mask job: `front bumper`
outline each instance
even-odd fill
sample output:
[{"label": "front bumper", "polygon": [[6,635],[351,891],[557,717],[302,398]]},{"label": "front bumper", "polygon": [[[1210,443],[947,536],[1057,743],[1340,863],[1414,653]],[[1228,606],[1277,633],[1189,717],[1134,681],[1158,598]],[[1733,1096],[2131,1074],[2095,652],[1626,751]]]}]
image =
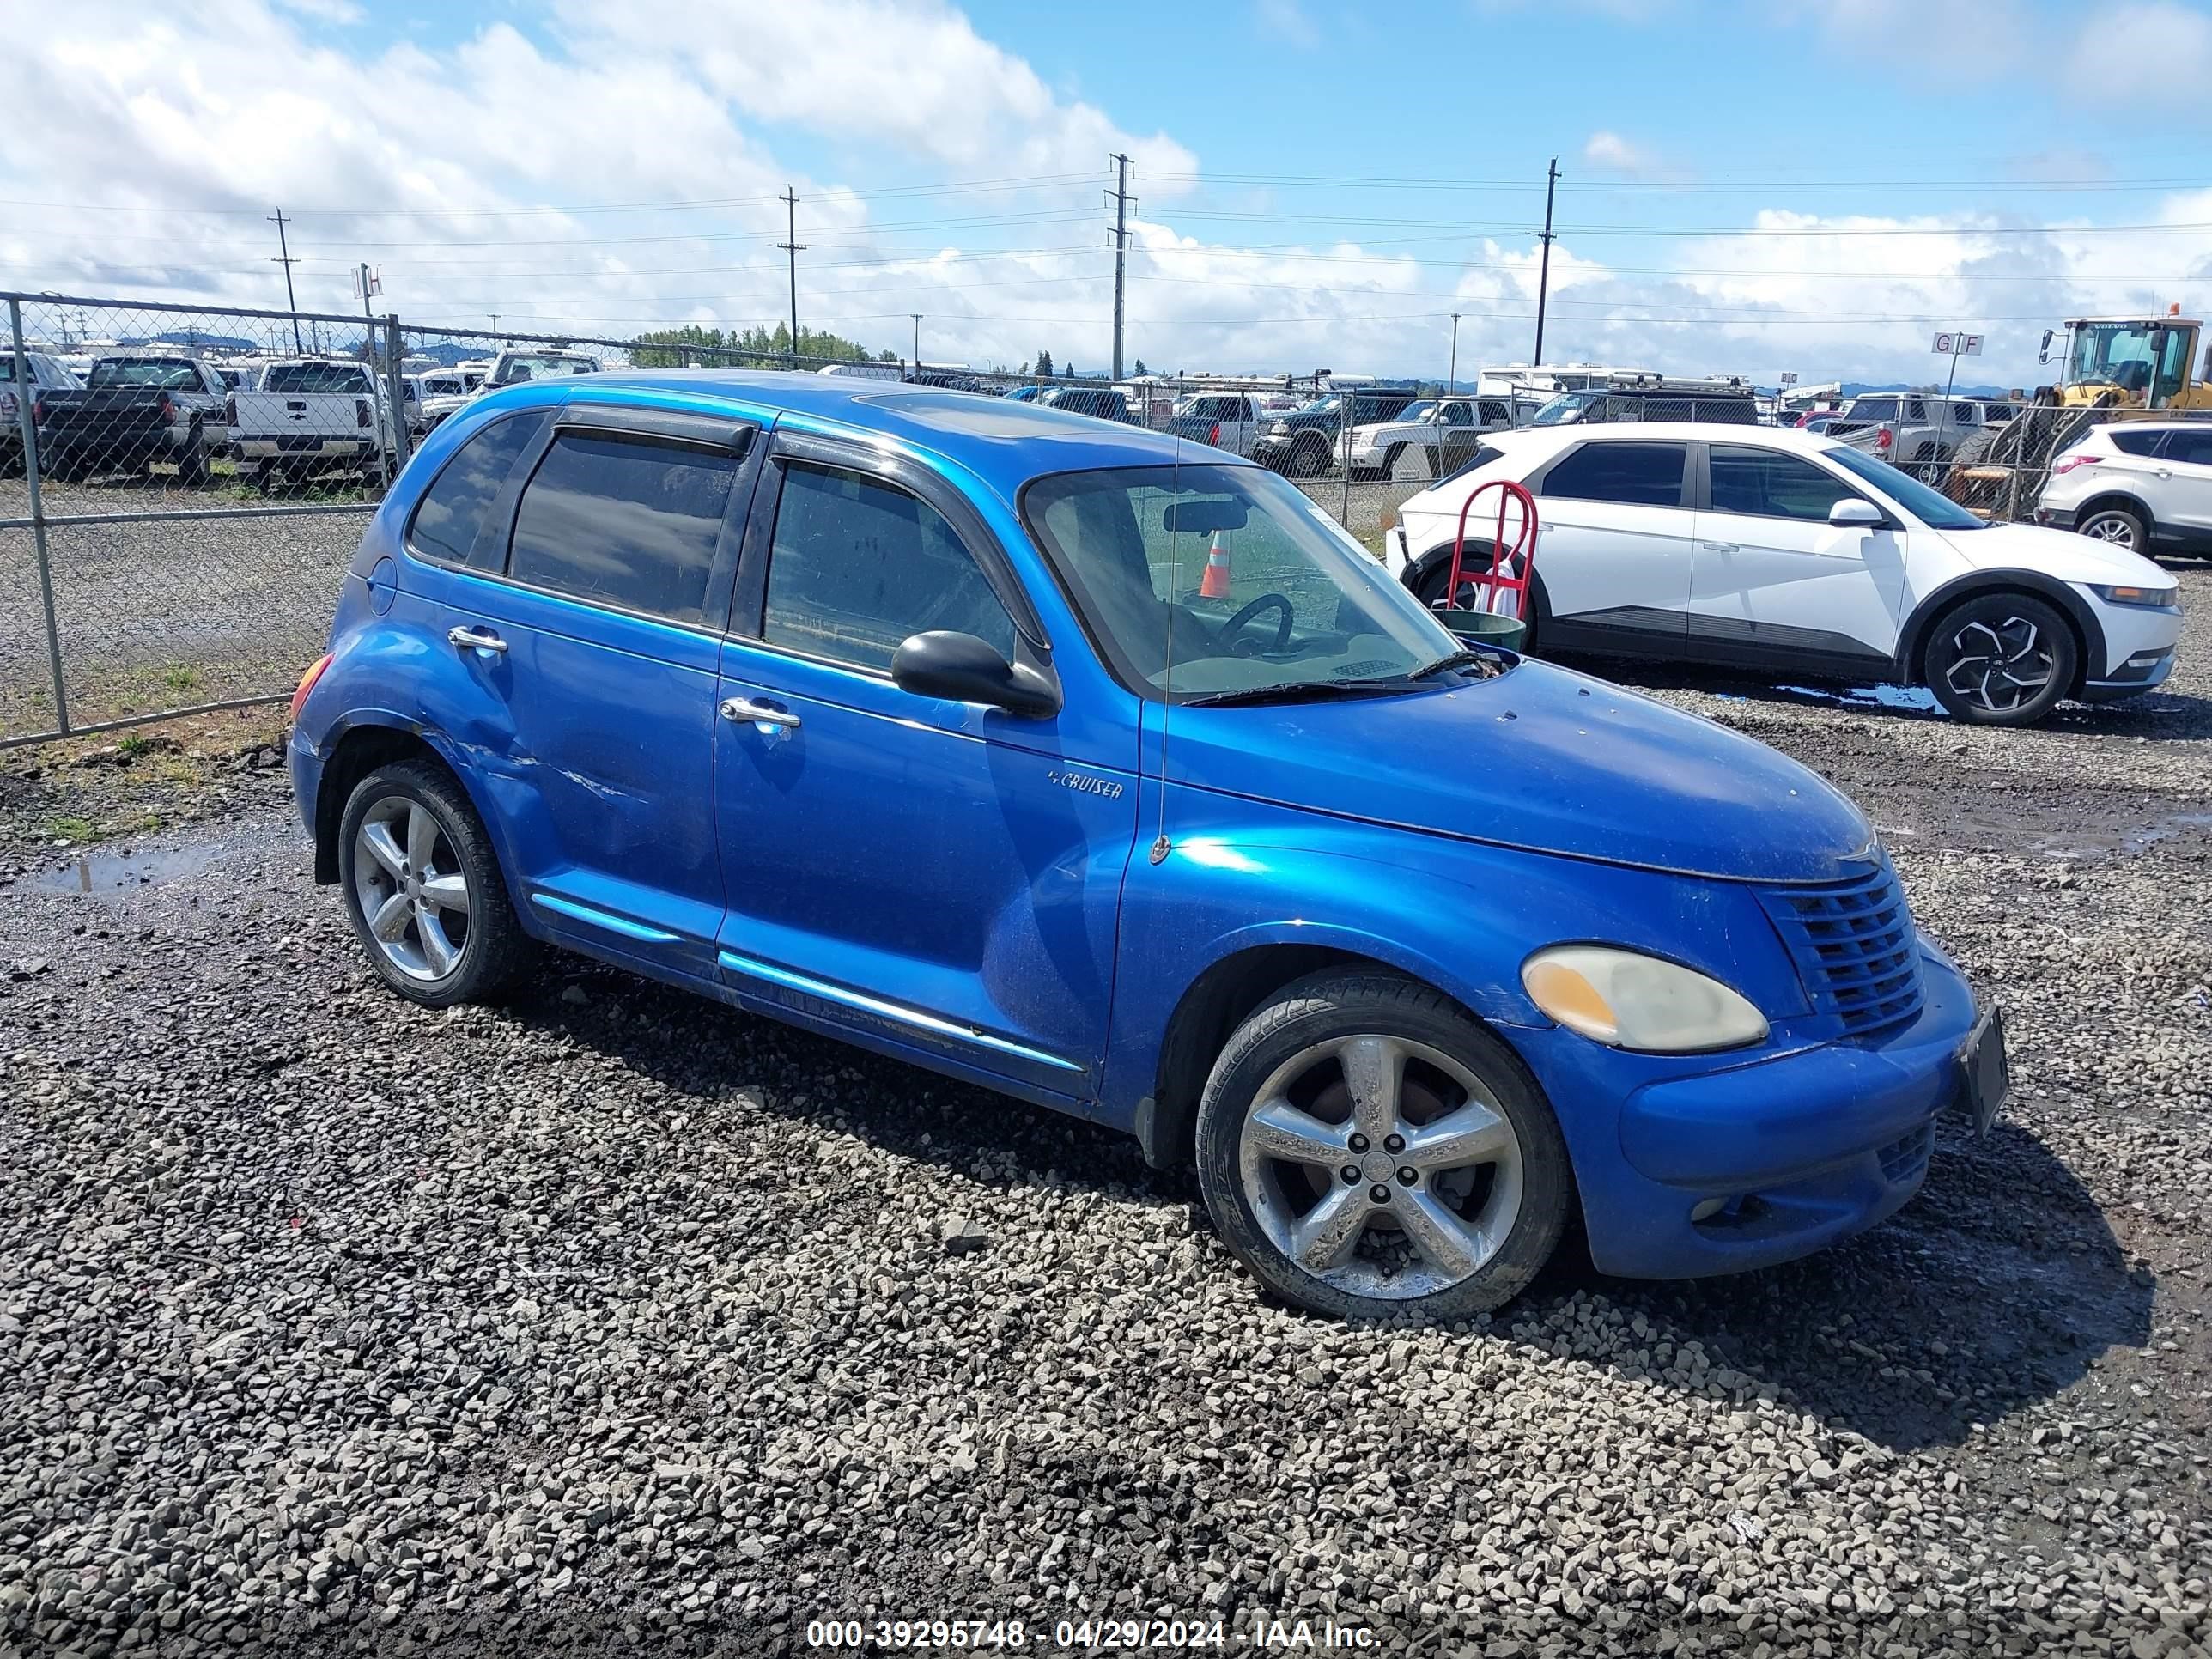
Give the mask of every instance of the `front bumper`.
[{"label": "front bumper", "polygon": [[[1748,1270],[1795,1259],[1879,1224],[1910,1199],[1925,1175],[1936,1114],[1962,1097],[1959,1048],[1972,1029],[1976,1010],[1971,989],[1949,960],[1923,940],[1923,1005],[1911,1024],[1864,1041],[1837,1041],[1748,1063],[1713,1055],[1713,1070],[1686,1070],[1680,1060],[1611,1051],[1556,1027],[1513,1033],[1558,1109],[1575,1163],[1592,1259],[1601,1271],[1632,1278],[1685,1278]],[[1717,1199],[1723,1213],[1693,1223],[1692,1209]]]}]

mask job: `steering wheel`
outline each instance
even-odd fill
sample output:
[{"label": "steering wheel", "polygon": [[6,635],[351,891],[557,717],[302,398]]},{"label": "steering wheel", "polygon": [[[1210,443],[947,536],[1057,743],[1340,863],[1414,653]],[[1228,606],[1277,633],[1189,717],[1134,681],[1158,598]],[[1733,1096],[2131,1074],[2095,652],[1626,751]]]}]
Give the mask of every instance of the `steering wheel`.
[{"label": "steering wheel", "polygon": [[1279,592],[1269,592],[1257,597],[1239,609],[1221,628],[1217,638],[1223,647],[1228,647],[1245,625],[1261,611],[1273,606],[1280,613],[1273,646],[1262,649],[1284,650],[1289,643],[1294,619],[1293,605],[1287,597]]}]

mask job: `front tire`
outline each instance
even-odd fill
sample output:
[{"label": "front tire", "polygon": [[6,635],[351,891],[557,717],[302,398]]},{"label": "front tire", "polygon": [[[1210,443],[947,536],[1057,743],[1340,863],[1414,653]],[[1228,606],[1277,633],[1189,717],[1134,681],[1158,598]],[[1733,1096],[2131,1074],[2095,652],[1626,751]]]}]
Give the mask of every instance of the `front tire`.
[{"label": "front tire", "polygon": [[434,1007],[489,999],[510,985],[527,962],[531,946],[516,918],[487,830],[466,796],[449,772],[416,760],[380,767],[362,780],[349,797],[339,829],[339,873],[348,915],[371,966],[390,988],[411,1001]]},{"label": "front tire", "polygon": [[1970,597],[1940,617],[1931,629],[1923,654],[1923,681],[1949,714],[1966,723],[2009,726],[2028,725],[2043,718],[2069,693],[2080,664],[2071,627],[2050,604],[2022,593],[1998,592]]},{"label": "front tire", "polygon": [[2099,507],[2083,518],[2075,526],[2078,533],[2148,557],[2148,530],[2142,514],[2131,507],[2115,504]]},{"label": "front tire", "polygon": [[1559,1127],[1533,1079],[1505,1046],[1437,991],[1384,970],[1329,970],[1292,984],[1244,1021],[1221,1052],[1202,1095],[1196,1125],[1200,1189],[1225,1243],[1265,1285],[1289,1303],[1340,1318],[1454,1322],[1492,1310],[1521,1293],[1555,1250],[1572,1204],[1572,1174]]},{"label": "front tire", "polygon": [[1310,479],[1319,476],[1325,471],[1328,456],[1324,448],[1318,444],[1301,443],[1293,447],[1288,461],[1288,471],[1291,477],[1297,479]]}]

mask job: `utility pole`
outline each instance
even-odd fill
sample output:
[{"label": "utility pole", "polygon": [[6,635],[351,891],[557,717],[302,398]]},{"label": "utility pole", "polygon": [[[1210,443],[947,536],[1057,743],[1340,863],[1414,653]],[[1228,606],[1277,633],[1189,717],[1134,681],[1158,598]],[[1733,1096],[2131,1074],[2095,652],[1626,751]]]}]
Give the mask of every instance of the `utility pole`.
[{"label": "utility pole", "polygon": [[499,334],[497,326],[501,314],[496,313],[487,313],[491,325],[491,343],[494,355],[496,356],[499,349]]},{"label": "utility pole", "polygon": [[1112,375],[1119,382],[1123,374],[1124,307],[1127,227],[1126,217],[1127,204],[1132,199],[1126,189],[1130,158],[1125,154],[1115,153],[1109,158],[1117,163],[1117,187],[1105,193],[1108,199],[1115,203],[1116,210],[1115,230],[1115,251],[1112,352]]},{"label": "utility pole", "polygon": [[288,309],[293,313],[292,327],[295,335],[295,354],[304,355],[304,348],[301,343],[295,296],[291,268],[295,260],[289,255],[285,228],[286,221],[280,207],[271,218],[280,234],[280,255],[275,261],[283,266],[287,288]]},{"label": "utility pole", "polygon": [[1449,313],[1452,326],[1449,365],[1445,389],[1446,397],[1451,396],[1455,388],[1456,336],[1462,313]]},{"label": "utility pole", "polygon": [[1540,272],[1540,286],[1534,364],[1540,367],[1544,354],[1543,337],[1548,286],[1548,262],[1550,247],[1553,239],[1553,223],[1554,191],[1559,177],[1557,157],[1553,157],[1547,173],[1547,203],[1544,228],[1541,238],[1542,248]]},{"label": "utility pole", "polygon": [[921,358],[919,341],[919,325],[924,313],[909,313],[914,324],[914,364],[917,374],[921,368]]},{"label": "utility pole", "polygon": [[804,250],[805,245],[797,244],[795,234],[795,192],[788,185],[784,197],[787,210],[787,241],[777,246],[788,252],[790,275],[790,349],[793,359],[792,367],[795,368],[798,363],[799,340],[796,299],[796,252]]}]

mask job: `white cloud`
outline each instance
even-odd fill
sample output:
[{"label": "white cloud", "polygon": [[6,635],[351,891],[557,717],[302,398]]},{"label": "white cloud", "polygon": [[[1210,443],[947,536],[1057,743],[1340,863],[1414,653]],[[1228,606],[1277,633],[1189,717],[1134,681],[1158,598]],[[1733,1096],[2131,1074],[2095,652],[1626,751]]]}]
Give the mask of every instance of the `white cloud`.
[{"label": "white cloud", "polygon": [[1300,0],[1255,0],[1255,19],[1263,37],[1303,49],[1310,50],[1319,44],[1319,32]]},{"label": "white cloud", "polygon": [[[82,0],[20,29],[0,61],[0,106],[38,110],[39,119],[0,125],[0,198],[58,207],[0,206],[0,283],[17,288],[270,307],[283,296],[270,209],[288,210],[302,306],[349,313],[355,260],[384,267],[384,305],[412,320],[528,326],[606,336],[686,319],[740,328],[786,314],[783,187],[799,191],[801,319],[879,346],[904,347],[915,310],[933,361],[1018,363],[1042,346],[1086,369],[1103,366],[1110,334],[1112,264],[1098,193],[1109,149],[1136,155],[1142,206],[1130,268],[1128,353],[1159,368],[1441,373],[1456,310],[1462,365],[1526,358],[1532,345],[1538,252],[1532,236],[1445,252],[1432,240],[1377,247],[1267,226],[1244,248],[1186,231],[1176,203],[1199,163],[1172,136],[1143,133],[1054,86],[938,0],[820,0],[811,31],[763,4],[740,31],[675,27],[674,0],[565,0],[550,28],[494,24],[436,52],[320,29],[272,0]],[[1988,334],[1990,377],[2021,384],[2043,325],[2073,313],[2203,303],[2179,278],[2212,270],[2211,193],[2128,208],[2154,233],[2002,238],[1994,214],[1967,223],[1761,213],[1742,234],[1620,242],[1565,233],[1551,251],[1550,353],[1683,370],[1906,379],[1924,371],[1929,317]],[[1577,167],[1668,174],[1644,143],[1614,131],[1592,134]],[[964,195],[876,197],[868,189],[1043,173],[1066,182]],[[592,211],[590,204],[714,203],[689,210]],[[827,160],[812,177],[788,160],[797,141]]]},{"label": "white cloud", "polygon": [[[2202,9],[2163,0],[2094,8],[2081,27],[2067,74],[2069,85],[2141,88],[2150,98],[2159,120],[2191,120],[2199,125],[2212,118],[2212,14]],[[2170,89],[2175,96],[2160,96],[2161,89]]]},{"label": "white cloud", "polygon": [[1646,152],[1609,130],[1594,131],[1583,146],[1583,159],[1589,165],[1634,175],[1646,174],[1656,170],[1653,158]]}]

